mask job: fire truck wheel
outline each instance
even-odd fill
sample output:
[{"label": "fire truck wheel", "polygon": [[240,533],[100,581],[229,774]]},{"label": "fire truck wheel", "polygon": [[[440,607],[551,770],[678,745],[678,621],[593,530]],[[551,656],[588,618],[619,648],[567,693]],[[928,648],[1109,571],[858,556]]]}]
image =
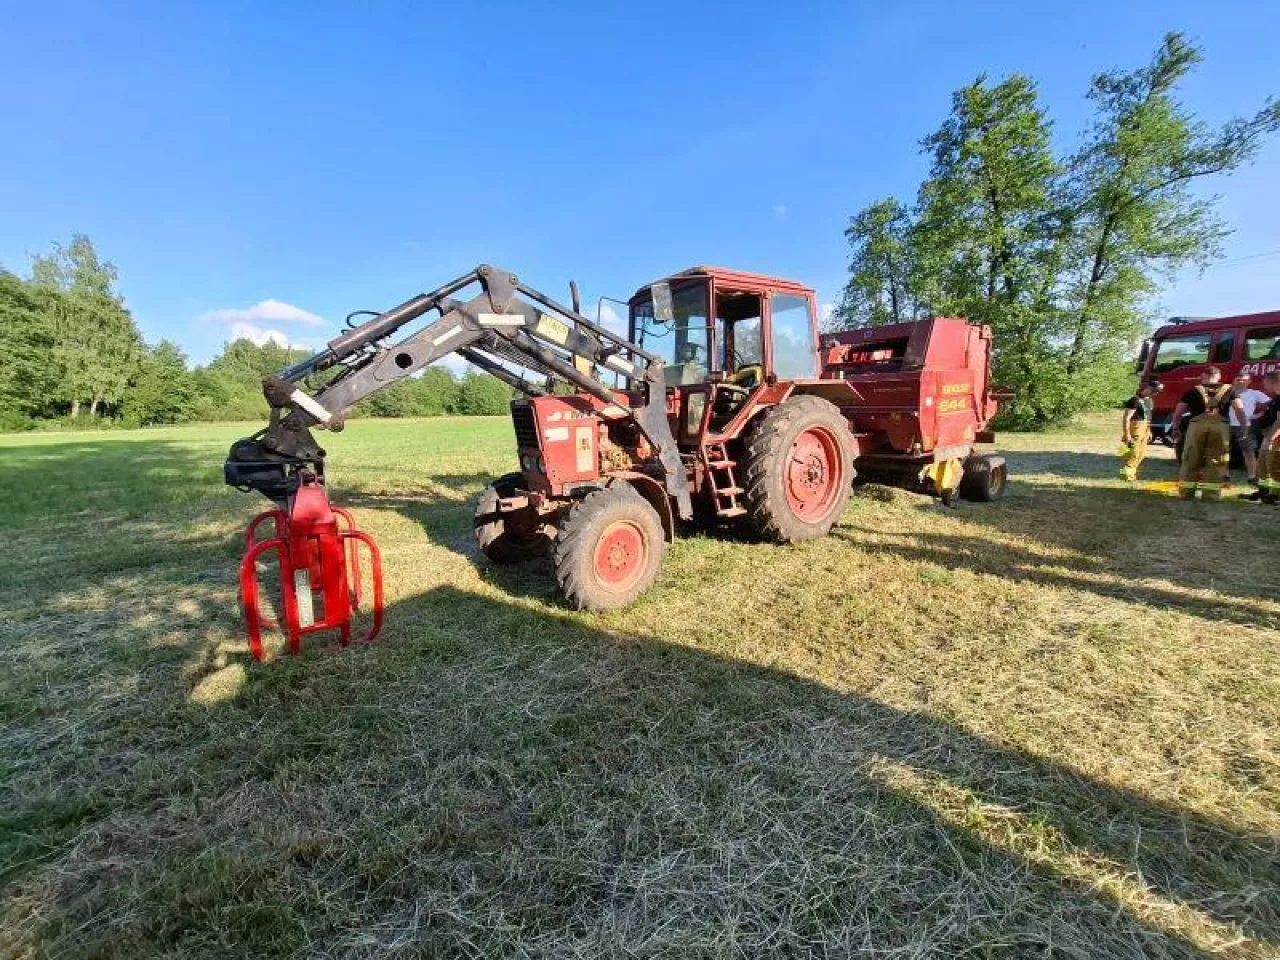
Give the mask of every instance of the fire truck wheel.
[{"label": "fire truck wheel", "polygon": [[1001,498],[1004,494],[1007,483],[1007,468],[1002,458],[995,461],[985,456],[970,456],[964,463],[963,473],[958,490],[961,497],[972,502],[992,502]]},{"label": "fire truck wheel", "polygon": [[515,495],[523,481],[520,473],[511,473],[498,478],[483,491],[477,503],[474,524],[475,535],[481,549],[491,561],[501,564],[514,564],[546,554],[551,541],[550,529],[536,512],[529,510],[501,514],[498,510],[499,499]]},{"label": "fire truck wheel", "polygon": [[794,543],[826,535],[841,516],[850,495],[854,473],[852,458],[854,442],[847,422],[836,406],[814,395],[795,396],[764,412],[750,427],[744,441],[742,479],[748,526],[763,539],[781,543]]},{"label": "fire truck wheel", "polygon": [[619,484],[608,488],[595,490],[572,505],[563,516],[553,545],[552,556],[556,577],[564,598],[576,609],[596,612],[619,608],[631,603],[653,584],[659,572],[665,550],[665,539],[661,520],[652,506],[629,485]]}]

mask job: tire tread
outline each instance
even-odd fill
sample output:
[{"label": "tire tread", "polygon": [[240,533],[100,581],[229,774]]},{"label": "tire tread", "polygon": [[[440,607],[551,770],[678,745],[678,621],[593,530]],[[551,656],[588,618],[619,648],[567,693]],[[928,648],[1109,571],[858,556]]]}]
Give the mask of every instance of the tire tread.
[{"label": "tire tread", "polygon": [[[661,520],[649,502],[629,485],[621,484],[594,490],[570,507],[562,520],[551,547],[552,560],[558,585],[563,596],[570,605],[579,610],[601,611],[629,603],[650,587],[657,576],[665,548],[665,541]],[[632,596],[623,603],[607,603],[586,574],[596,545],[592,531],[601,518],[628,508],[640,510],[650,528],[650,545],[657,555],[652,571],[632,588]]]},{"label": "tire tread", "polygon": [[845,459],[844,471],[851,484],[854,473],[852,462],[853,438],[847,422],[837,407],[822,398],[810,395],[794,396],[764,412],[749,429],[744,439],[741,478],[748,515],[747,523],[761,539],[779,543],[792,543],[825,535],[839,518],[850,489],[843,491],[840,509],[833,509],[831,523],[816,526],[799,520],[785,503],[785,494],[778,495],[770,488],[777,472],[777,458],[786,454],[781,448],[797,425],[820,423],[835,430]]}]

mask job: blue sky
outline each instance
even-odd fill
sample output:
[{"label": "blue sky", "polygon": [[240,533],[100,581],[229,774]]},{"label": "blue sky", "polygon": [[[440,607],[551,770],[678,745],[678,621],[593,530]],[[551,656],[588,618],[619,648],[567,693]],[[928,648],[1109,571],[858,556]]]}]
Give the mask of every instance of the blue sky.
[{"label": "blue sky", "polygon": [[[1166,30],[1184,30],[1203,45],[1207,59],[1185,87],[1185,101],[1210,123],[1255,110],[1268,94],[1280,94],[1280,4],[1216,2],[1109,3],[683,3],[607,4],[13,3],[0,6],[0,86],[7,102],[0,130],[0,264],[25,273],[29,254],[84,231],[120,269],[121,289],[148,339],[175,338],[197,360],[207,360],[240,322],[306,343],[326,339],[348,310],[389,306],[484,261],[500,264],[556,296],[576,277],[591,302],[599,293],[625,297],[638,285],[694,263],[717,263],[800,278],[833,300],[844,282],[846,218],[867,202],[892,193],[910,198],[925,166],[916,143],[945,116],[950,92],[979,74],[1030,73],[1039,83],[1063,146],[1074,145],[1086,116],[1083,95],[1092,72],[1144,63]],[[1216,314],[1280,308],[1280,254],[1280,228],[1280,144],[1272,142],[1254,166],[1212,186],[1232,227],[1226,263],[1201,276],[1183,276],[1160,297],[1162,314]]]}]

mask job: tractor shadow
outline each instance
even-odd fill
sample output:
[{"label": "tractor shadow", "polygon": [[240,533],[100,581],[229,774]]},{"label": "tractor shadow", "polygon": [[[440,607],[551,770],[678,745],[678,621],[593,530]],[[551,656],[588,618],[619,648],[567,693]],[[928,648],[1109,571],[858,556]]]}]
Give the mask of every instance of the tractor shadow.
[{"label": "tractor shadow", "polygon": [[[271,928],[230,923],[267,899],[303,940],[378,952],[380,932],[369,918],[423,914],[418,943],[438,955],[519,953],[545,942],[606,956],[646,941],[655,952],[709,943],[726,929],[747,956],[853,952],[1050,954],[1065,939],[1086,955],[1207,957],[1186,935],[1188,923],[1225,941],[1241,929],[1259,946],[1280,944],[1280,905],[1271,879],[1280,871],[1274,838],[1103,783],[926,713],[904,710],[781,672],[644,636],[595,629],[589,619],[443,586],[393,606],[383,638],[370,647],[246,667],[243,688],[214,707],[168,704],[157,718],[198,739],[179,748],[199,761],[201,804],[187,803],[188,773],[150,791],[145,809],[92,824],[93,838],[44,877],[42,916],[73,940],[41,946],[111,948],[112,929],[90,921],[118,909],[126,888],[92,880],[113,849],[152,849],[147,899],[131,901],[128,934],[163,929],[163,917],[181,916],[184,937],[212,936],[241,954],[262,951]],[[219,864],[219,900],[202,913],[199,877],[190,892],[177,882],[193,859]],[[273,832],[253,828],[262,810],[243,809],[248,797],[268,810],[309,811],[302,824]],[[335,825],[323,820],[336,792],[353,791]],[[319,836],[305,856],[296,852],[299,825]],[[160,733],[155,750],[179,749],[171,733]],[[187,810],[181,831],[167,819],[173,809]],[[253,736],[216,741],[237,728]]]}]

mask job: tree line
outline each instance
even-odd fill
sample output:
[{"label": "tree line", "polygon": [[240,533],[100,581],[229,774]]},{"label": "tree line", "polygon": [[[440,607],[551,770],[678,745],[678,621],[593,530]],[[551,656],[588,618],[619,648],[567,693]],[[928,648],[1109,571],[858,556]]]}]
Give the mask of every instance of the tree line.
[{"label": "tree line", "polygon": [[1253,159],[1263,139],[1280,127],[1280,105],[1271,99],[1253,116],[1210,128],[1178,101],[1177,86],[1202,58],[1199,49],[1180,34],[1170,33],[1144,67],[1095,75],[1086,94],[1094,115],[1075,151],[1055,153],[1050,119],[1032,79],[1017,74],[992,83],[984,74],[953,95],[950,114],[920,145],[932,165],[910,204],[892,196],[871,204],[851,218],[846,234],[850,247],[849,278],[833,320],[837,328],[910,321],[929,315],[961,315],[993,327],[996,379],[1016,392],[1002,419],[1015,426],[1042,427],[1121,400],[1133,386],[1131,357],[1154,317],[1150,314],[1160,282],[1186,266],[1205,266],[1218,256],[1227,229],[1214,212],[1214,201],[1192,194],[1192,183],[1233,170]]},{"label": "tree line", "polygon": [[[198,421],[262,419],[269,413],[261,389],[261,379],[306,356],[306,352],[240,338],[226,344],[215,360],[193,367],[182,350],[169,340],[146,344],[122,298],[116,293],[117,271],[111,263],[100,258],[89,237],[77,235],[66,245],[33,257],[30,275],[24,278],[0,268],[0,429],[27,429],[54,422],[140,426]],[[351,414],[375,416],[500,415],[508,412],[512,390],[492,376],[473,370],[458,378],[445,368],[431,367],[419,377],[407,378],[363,401]]]}]

